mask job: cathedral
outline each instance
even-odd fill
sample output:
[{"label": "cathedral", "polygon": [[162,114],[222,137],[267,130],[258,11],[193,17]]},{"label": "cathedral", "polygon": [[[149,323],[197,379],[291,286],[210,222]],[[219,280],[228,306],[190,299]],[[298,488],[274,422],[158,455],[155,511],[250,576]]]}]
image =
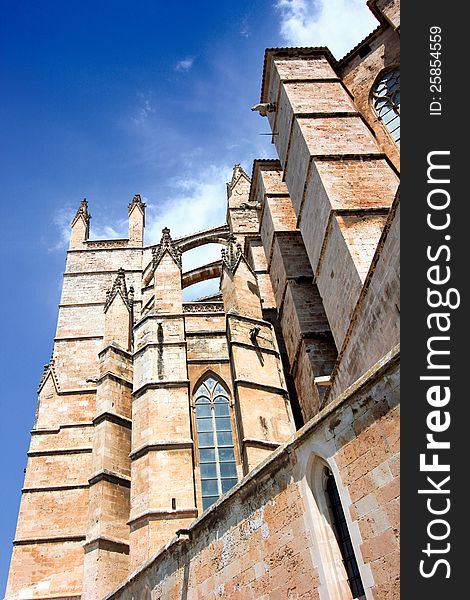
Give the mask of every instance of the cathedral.
[{"label": "cathedral", "polygon": [[[279,160],[255,160],[250,174],[236,164],[227,187],[226,223],[183,237],[165,227],[158,245],[144,245],[145,205],[137,194],[128,205],[129,230],[127,239],[89,240],[90,213],[86,199],[81,202],[72,223],[52,357],[41,378],[6,594],[6,600],[191,600],[211,598],[281,600],[399,600],[399,187],[400,93],[398,0],[368,0],[368,6],[379,22],[375,30],[339,61],[324,47],[266,49],[259,102],[252,108],[268,121]],[[220,259],[184,273],[181,254],[196,247],[220,243]],[[182,289],[216,277],[220,282],[218,293],[188,302],[183,300]]]}]

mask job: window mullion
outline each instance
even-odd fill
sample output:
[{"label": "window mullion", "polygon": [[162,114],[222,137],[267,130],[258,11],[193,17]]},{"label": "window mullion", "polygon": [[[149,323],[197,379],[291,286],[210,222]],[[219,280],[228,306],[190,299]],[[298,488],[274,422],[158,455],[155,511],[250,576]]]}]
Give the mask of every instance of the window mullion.
[{"label": "window mullion", "polygon": [[216,464],[217,482],[219,494],[219,498],[222,494],[222,484],[221,479],[220,460],[217,435],[217,430],[215,414],[215,409],[212,395],[211,397],[211,408],[212,424],[214,437],[214,441]]}]

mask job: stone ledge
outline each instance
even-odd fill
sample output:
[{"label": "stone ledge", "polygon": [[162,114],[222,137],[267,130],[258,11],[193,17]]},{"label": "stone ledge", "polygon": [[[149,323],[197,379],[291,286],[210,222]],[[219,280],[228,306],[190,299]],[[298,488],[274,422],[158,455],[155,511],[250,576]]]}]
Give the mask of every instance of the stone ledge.
[{"label": "stone ledge", "polygon": [[126,387],[132,388],[133,384],[133,382],[126,379],[118,375],[117,375],[110,371],[107,371],[97,379],[96,383],[98,384],[107,379],[111,379],[117,383],[124,385]]},{"label": "stone ledge", "polygon": [[59,433],[61,429],[71,428],[75,428],[92,427],[94,423],[90,422],[78,422],[74,423],[65,424],[61,425],[56,428],[42,429],[34,429],[30,431],[31,435],[36,435],[55,434]]},{"label": "stone ledge", "polygon": [[133,356],[136,357],[147,349],[150,348],[162,348],[170,346],[186,346],[187,344],[186,340],[178,340],[180,341],[161,342],[163,343],[155,342],[148,342],[141,346],[136,350],[134,351]]},{"label": "stone ledge", "polygon": [[76,394],[88,394],[88,393],[92,394],[96,393],[96,389],[95,387],[93,388],[80,388],[62,389],[57,391],[58,396],[59,395]]},{"label": "stone ledge", "polygon": [[115,473],[106,469],[103,469],[90,476],[88,480],[90,486],[91,486],[101,481],[105,481],[125,487],[130,488],[131,484],[131,479],[130,477]]},{"label": "stone ledge", "polygon": [[241,440],[243,445],[249,445],[255,447],[263,448],[267,448],[271,450],[277,448],[281,445],[281,442],[277,442],[275,441],[256,438],[251,438],[245,437]]},{"label": "stone ledge", "polygon": [[[102,242],[106,242],[106,240],[88,240],[84,243],[92,246],[90,247],[76,248],[67,250],[67,254],[72,253],[77,253],[84,252],[82,253],[93,252],[101,252],[105,251],[109,252],[112,251],[113,253],[120,250],[130,250],[143,252],[144,246],[130,246],[124,245],[120,246],[118,245],[114,246],[102,247],[93,246],[92,244],[97,244]],[[126,240],[111,240],[116,242],[123,241],[128,241]]]},{"label": "stone ledge", "polygon": [[136,460],[141,457],[150,452],[184,449],[192,449],[193,445],[193,440],[189,439],[185,440],[164,440],[159,442],[153,443],[145,444],[133,450],[129,454],[130,460]]},{"label": "stone ledge", "polygon": [[265,353],[274,355],[278,357],[281,355],[276,349],[272,348],[265,347],[258,344],[243,342],[235,340],[228,340],[229,346],[235,346],[245,348],[253,351]]},{"label": "stone ledge", "polygon": [[91,453],[93,449],[90,447],[76,447],[74,448],[59,448],[44,450],[40,450],[28,451],[27,454],[29,456],[42,456],[51,455],[70,454]]},{"label": "stone ledge", "polygon": [[226,331],[225,329],[223,330],[205,330],[195,331],[185,332],[186,338],[191,337],[203,337],[208,336],[219,337],[226,336]]},{"label": "stone ledge", "polygon": [[258,382],[248,380],[239,378],[234,378],[234,384],[251,388],[256,388],[261,390],[270,392],[278,394],[287,395],[288,393],[287,389],[282,387],[269,385]]},{"label": "stone ledge", "polygon": [[113,413],[106,411],[96,416],[93,420],[93,425],[95,426],[99,424],[104,421],[108,421],[118,425],[120,425],[128,429],[132,429],[132,420],[115,413]]},{"label": "stone ledge", "polygon": [[105,536],[101,536],[90,540],[85,543],[83,547],[86,554],[90,552],[100,549],[104,550],[128,555],[130,546],[128,542],[111,538]]},{"label": "stone ledge", "polygon": [[227,358],[223,358],[217,357],[218,358],[214,358],[198,359],[200,358],[187,359],[187,363],[190,364],[206,364],[225,363],[229,363],[231,359]]},{"label": "stone ledge", "polygon": [[330,111],[314,111],[310,112],[294,111],[292,113],[294,118],[309,118],[313,119],[320,118],[340,118],[359,117],[360,113],[353,109],[346,111],[336,111],[338,112]]},{"label": "stone ledge", "polygon": [[80,336],[60,336],[54,337],[54,342],[70,341],[91,340],[102,340],[104,336],[100,335],[82,335]]},{"label": "stone ledge", "polygon": [[237,313],[233,313],[227,312],[229,313],[226,313],[227,320],[231,320],[233,319],[243,321],[245,321],[249,323],[260,324],[267,326],[269,329],[273,329],[273,328],[272,324],[268,321],[265,320],[238,314]]},{"label": "stone ledge", "polygon": [[82,542],[86,540],[86,536],[82,534],[76,534],[78,535],[73,535],[55,536],[39,538],[17,539],[13,540],[13,546],[25,545],[54,543],[73,542]]},{"label": "stone ledge", "polygon": [[21,493],[49,492],[60,491],[78,489],[84,489],[89,487],[88,483],[83,483],[79,484],[68,484],[57,486],[50,486],[23,488]]},{"label": "stone ledge", "polygon": [[126,523],[131,526],[142,520],[150,520],[173,519],[192,517],[197,517],[198,511],[197,507],[190,507],[188,508],[184,508],[172,510],[156,509],[151,508],[129,519],[130,520]]},{"label": "stone ledge", "polygon": [[120,354],[126,358],[132,360],[133,354],[130,352],[112,342],[98,353],[99,358],[107,352],[112,351],[118,354]]},{"label": "stone ledge", "polygon": [[[110,274],[115,275],[118,273],[118,269],[112,269],[110,270],[101,270],[97,271],[93,270],[87,271],[74,271],[64,272],[64,277],[84,276],[95,275],[106,275]],[[131,273],[140,273],[143,271],[140,269],[126,269],[126,274]]]},{"label": "stone ledge", "polygon": [[149,389],[155,389],[171,387],[189,387],[190,383],[189,379],[183,379],[181,380],[152,381],[144,384],[139,388],[135,389],[132,394],[134,398],[139,397],[143,393]]}]

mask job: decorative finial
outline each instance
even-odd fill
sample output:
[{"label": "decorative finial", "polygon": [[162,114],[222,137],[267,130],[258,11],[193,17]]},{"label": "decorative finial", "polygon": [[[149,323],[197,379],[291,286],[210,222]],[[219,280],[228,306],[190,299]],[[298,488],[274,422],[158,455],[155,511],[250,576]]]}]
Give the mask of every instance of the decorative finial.
[{"label": "decorative finial", "polygon": [[87,226],[88,228],[91,217],[91,216],[88,211],[88,204],[86,198],[83,198],[72,222],[72,226],[74,225],[77,220],[81,217],[84,219]]},{"label": "decorative finial", "polygon": [[111,289],[107,290],[106,295],[106,299],[104,308],[104,312],[106,312],[116,296],[119,293],[128,309],[132,308],[134,289],[132,286],[128,292],[125,277],[125,271],[121,266],[118,270],[116,278]]},{"label": "decorative finial", "polygon": [[171,237],[169,227],[162,228],[162,235],[160,243],[158,247],[153,249],[153,268],[155,269],[163,256],[167,251],[169,254],[173,258],[180,268],[182,268],[182,253],[178,246],[174,243]]},{"label": "decorative finial", "polygon": [[143,213],[146,206],[146,204],[142,202],[142,200],[140,194],[135,194],[131,203],[129,203],[128,208],[128,213],[130,214],[134,208],[134,207],[138,206],[141,210]]}]

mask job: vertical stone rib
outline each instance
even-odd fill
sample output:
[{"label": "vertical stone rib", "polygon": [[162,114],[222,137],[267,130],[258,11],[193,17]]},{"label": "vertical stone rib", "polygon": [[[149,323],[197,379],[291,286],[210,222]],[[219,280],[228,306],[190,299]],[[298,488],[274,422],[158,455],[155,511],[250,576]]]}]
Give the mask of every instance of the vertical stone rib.
[{"label": "vertical stone rib", "polygon": [[155,288],[155,309],[135,325],[134,382],[132,413],[133,429],[132,433],[131,468],[132,473],[130,527],[130,549],[131,569],[135,568],[171,539],[177,530],[184,527],[198,515],[195,503],[193,454],[190,420],[189,388],[184,320],[182,312],[181,267],[181,254],[169,236],[169,230],[164,229],[162,240],[153,260]]}]

